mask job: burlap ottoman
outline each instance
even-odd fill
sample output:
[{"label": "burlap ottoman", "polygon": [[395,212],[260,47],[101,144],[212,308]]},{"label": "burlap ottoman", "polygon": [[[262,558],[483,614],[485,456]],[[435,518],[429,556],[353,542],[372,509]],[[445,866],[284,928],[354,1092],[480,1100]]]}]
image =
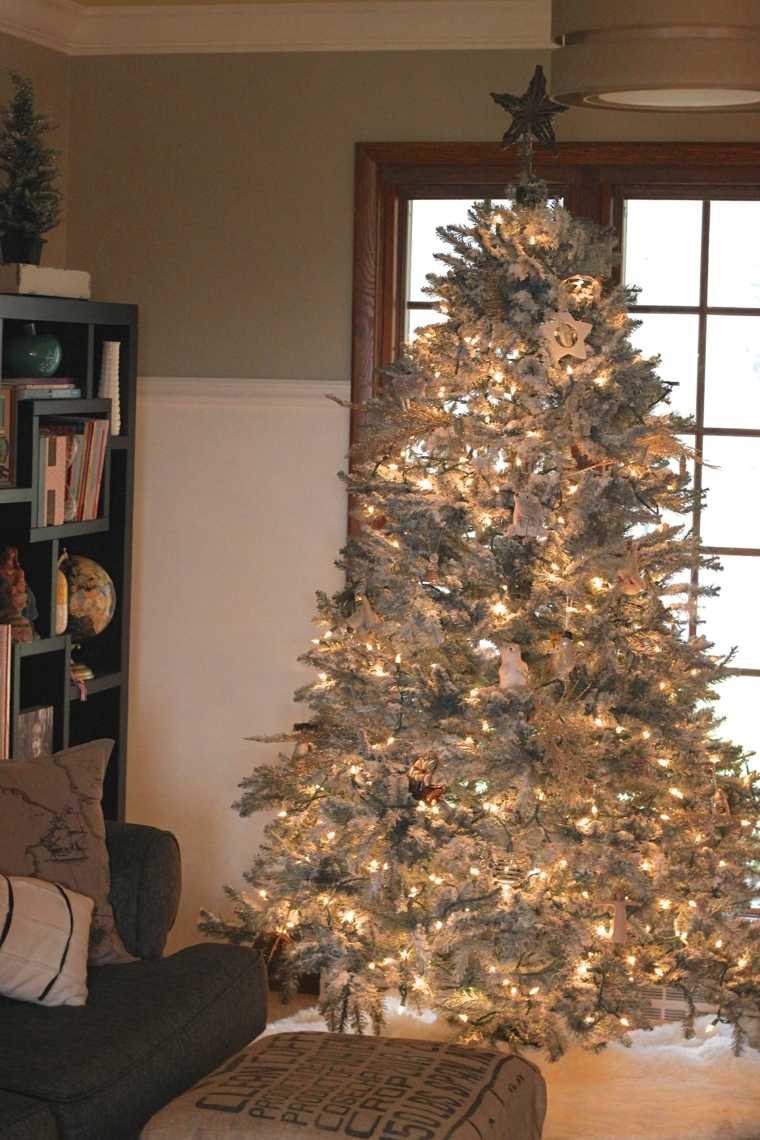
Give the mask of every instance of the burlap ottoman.
[{"label": "burlap ottoman", "polygon": [[495,1052],[430,1041],[300,1032],[261,1038],[154,1116],[142,1132],[142,1140],[209,1140],[215,1137],[242,1136],[271,1140],[324,1140],[325,1134],[367,1140],[540,1140],[546,1108],[545,1082],[537,1068],[522,1059]]}]

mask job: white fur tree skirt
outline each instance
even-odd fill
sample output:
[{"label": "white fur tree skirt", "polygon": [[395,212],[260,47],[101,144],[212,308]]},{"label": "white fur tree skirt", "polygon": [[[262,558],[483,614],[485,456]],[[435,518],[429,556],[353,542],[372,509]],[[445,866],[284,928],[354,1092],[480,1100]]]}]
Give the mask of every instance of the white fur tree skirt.
[{"label": "white fur tree skirt", "polygon": [[[678,1026],[665,1025],[650,1032],[632,1032],[632,1048],[614,1044],[597,1056],[575,1047],[553,1065],[532,1054],[530,1059],[539,1064],[547,1081],[549,1106],[543,1140],[760,1140],[760,1053],[750,1049],[738,1059],[731,1052],[729,1030],[721,1025],[715,1033],[705,1036],[706,1019],[699,1021],[697,1038],[685,1042]],[[421,1015],[399,1010],[398,1002],[388,1002],[385,1034],[391,1036],[439,1039],[451,1037],[450,1030],[430,1013]],[[306,1008],[270,1024],[265,1033],[326,1030],[325,1023],[315,1008]]]}]

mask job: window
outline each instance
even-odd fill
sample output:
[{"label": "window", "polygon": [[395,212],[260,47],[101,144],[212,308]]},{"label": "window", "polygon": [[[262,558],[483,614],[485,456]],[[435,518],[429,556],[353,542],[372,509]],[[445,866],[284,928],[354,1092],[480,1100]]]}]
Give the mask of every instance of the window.
[{"label": "window", "polygon": [[[760,164],[755,146],[749,145],[564,144],[557,155],[539,158],[539,171],[572,212],[616,225],[621,237],[624,281],[641,286],[634,312],[643,323],[634,338],[644,355],[662,355],[661,375],[675,384],[673,403],[678,411],[694,416],[695,485],[708,491],[708,508],[696,510],[693,522],[708,551],[719,556],[725,570],[714,578],[721,585],[721,597],[701,602],[698,627],[723,651],[739,645],[730,678],[720,686],[720,714],[726,718],[724,734],[760,755],[760,733],[753,707],[760,699],[760,610],[753,596],[760,585],[760,514],[752,498],[760,476],[760,240]],[[436,226],[464,220],[469,203],[484,196],[505,204],[505,189],[515,171],[515,157],[490,144],[362,144],[358,147],[353,367],[354,396],[359,400],[371,392],[377,366],[391,359],[417,326],[441,318],[422,291],[426,273],[435,270]],[[354,437],[362,428],[357,416],[353,425]]]},{"label": "window", "polygon": [[[622,200],[623,280],[641,288],[633,312],[642,322],[633,339],[644,355],[661,354],[660,375],[676,385],[671,399],[676,410],[695,419],[693,436],[695,489],[707,491],[706,507],[697,504],[692,525],[707,552],[720,556],[722,573],[702,573],[703,584],[719,584],[720,596],[702,599],[690,622],[690,634],[702,633],[715,643],[717,653],[738,649],[732,663],[733,676],[720,686],[720,713],[726,717],[725,734],[757,753],[755,764],[760,763],[760,733],[754,709],[760,699],[760,608],[756,602],[760,578],[760,515],[751,498],[760,482],[760,269],[760,200],[701,194],[693,197],[662,197],[663,191],[646,197],[640,189]],[[700,582],[700,573],[695,569],[692,582]]]}]

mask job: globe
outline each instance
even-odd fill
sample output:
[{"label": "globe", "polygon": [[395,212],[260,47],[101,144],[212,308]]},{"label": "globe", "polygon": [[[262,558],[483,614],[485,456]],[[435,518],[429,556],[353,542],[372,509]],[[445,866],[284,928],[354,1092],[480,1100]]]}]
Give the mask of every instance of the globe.
[{"label": "globe", "polygon": [[101,634],[113,619],[116,606],[116,593],[113,581],[103,567],[90,558],[80,555],[71,555],[62,566],[69,583],[69,617],[67,631],[75,641],[85,640]]}]

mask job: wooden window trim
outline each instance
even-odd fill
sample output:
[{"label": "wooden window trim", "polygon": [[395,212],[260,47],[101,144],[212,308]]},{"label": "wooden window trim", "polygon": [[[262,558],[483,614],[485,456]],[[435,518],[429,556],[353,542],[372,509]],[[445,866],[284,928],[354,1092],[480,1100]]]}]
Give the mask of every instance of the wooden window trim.
[{"label": "wooden window trim", "polygon": [[[356,144],[353,306],[352,311],[352,403],[360,403],[373,393],[378,369],[396,356],[399,342],[403,236],[404,201],[414,197],[438,197],[443,193],[474,197],[501,194],[517,173],[517,157],[494,143],[389,142]],[[725,187],[732,197],[754,196],[760,183],[760,146],[754,143],[561,143],[556,154],[537,155],[537,172],[564,195],[573,214],[611,224],[623,198],[632,189],[650,195],[698,195],[701,188]],[[352,413],[351,440],[357,442],[362,430],[362,414],[356,407]]]}]

